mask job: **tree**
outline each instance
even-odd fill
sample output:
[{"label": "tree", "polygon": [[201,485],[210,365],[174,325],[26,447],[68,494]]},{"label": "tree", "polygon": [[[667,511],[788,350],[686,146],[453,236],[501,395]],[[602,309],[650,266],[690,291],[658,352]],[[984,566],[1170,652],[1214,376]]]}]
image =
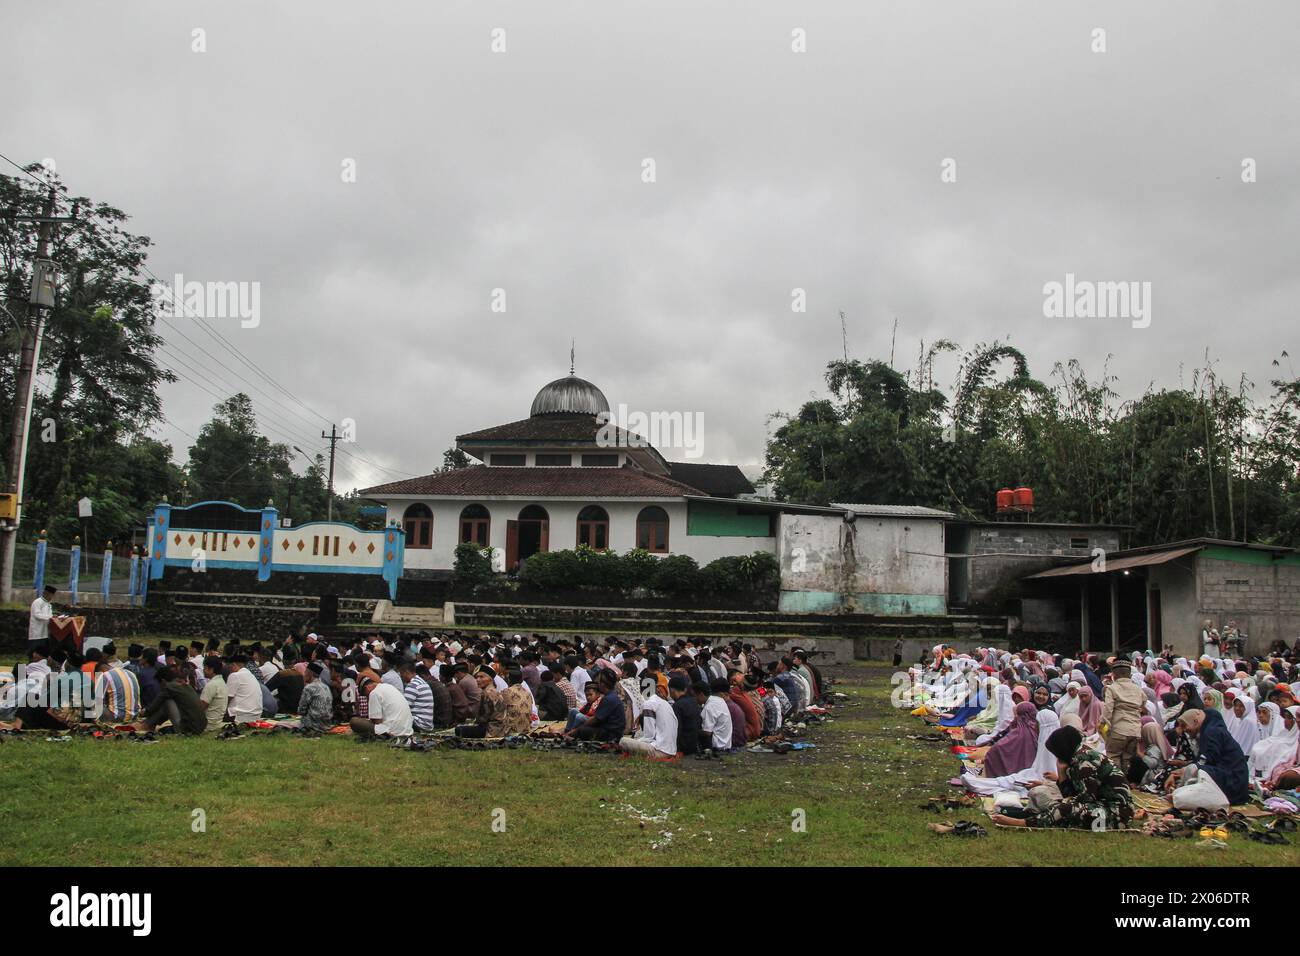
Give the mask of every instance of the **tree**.
[{"label": "tree", "polygon": [[202,427],[195,445],[190,449],[187,469],[192,496],[203,499],[232,501],[251,508],[261,508],[281,490],[284,494],[278,503],[284,505],[296,479],[290,468],[290,449],[284,444],[274,443],[259,433],[251,399],[245,393],[239,393],[214,407],[214,418]]},{"label": "tree", "polygon": [[956,348],[943,340],[922,353],[918,369],[903,376],[879,361],[836,360],[828,363],[826,381],[832,398],[807,401],[796,414],[773,416],[782,423],[768,440],[765,477],[780,499],[822,504],[832,501],[932,505],[970,517],[989,517],[996,489],[1027,484],[1034,488],[1038,519],[1130,525],[1135,543],[1157,543],[1201,536],[1300,544],[1300,483],[1294,463],[1300,458],[1300,379],[1275,379],[1269,402],[1260,404],[1246,378],[1230,389],[1208,360],[1188,388],[1153,391],[1121,404],[1109,371],[1091,381],[1077,360],[1056,364],[1049,385],[1033,378],[1023,353],[1006,343],[979,344],[963,356],[950,399],[933,384],[932,362],[935,351]]},{"label": "tree", "polygon": [[458,448],[452,447],[444,451],[443,456],[443,463],[442,470],[447,471],[463,469],[471,466],[471,460],[467,453]]},{"label": "tree", "polygon": [[[48,253],[58,266],[55,306],[47,312],[38,376],[50,386],[38,389],[33,405],[21,535],[30,539],[44,526],[55,543],[65,546],[78,531],[75,502],[88,495],[95,503],[95,537],[120,541],[141,524],[149,505],[178,487],[178,474],[169,464],[171,449],[149,437],[148,430],[162,416],[158,385],[175,377],[158,363],[154,353],[163,340],[156,330],[151,291],[142,271],[150,239],[125,231],[126,214],[106,203],[71,197],[59,182],[35,165],[29,168],[56,186],[59,215],[78,207],[77,223],[58,227]],[[0,285],[6,310],[19,322],[25,321],[31,268],[37,245],[37,225],[8,216],[0,220]],[[29,178],[0,176],[0,208],[23,216],[39,213],[47,190]],[[0,401],[12,408],[21,337],[8,318],[1,319]],[[7,416],[0,420],[0,440],[8,447],[11,422]]]}]

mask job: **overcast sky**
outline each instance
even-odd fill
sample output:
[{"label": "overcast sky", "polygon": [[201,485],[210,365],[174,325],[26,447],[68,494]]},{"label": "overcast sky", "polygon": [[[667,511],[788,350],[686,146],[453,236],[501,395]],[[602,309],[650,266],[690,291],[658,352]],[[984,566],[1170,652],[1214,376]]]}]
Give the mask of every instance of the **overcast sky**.
[{"label": "overcast sky", "polygon": [[[770,415],[824,392],[824,364],[842,353],[839,309],[847,313],[850,356],[887,359],[897,317],[897,365],[914,364],[919,342],[947,336],[965,346],[1010,335],[1042,378],[1056,361],[1078,357],[1095,376],[1108,356],[1126,397],[1186,377],[1208,350],[1232,379],[1243,369],[1266,389],[1272,359],[1294,342],[1300,283],[1300,5],[1294,1],[1086,3],[862,2],[312,2],[5,3],[0,79],[0,152],[22,162],[51,158],[72,191],[118,205],[155,244],[149,265],[159,277],[260,283],[260,325],[213,320],[232,344],[324,419],[259,381],[292,415],[164,325],[171,348],[204,374],[163,358],[210,391],[184,381],[164,388],[165,438],[181,460],[219,395],[249,390],[273,437],[317,452],[325,419],[354,419],[357,441],[339,461],[341,489],[432,471],[456,434],[525,417],[537,388],[568,371],[570,338],[576,339],[577,371],[629,408],[703,414],[703,460],[760,466]],[[1044,284],[1078,280],[1151,282],[1150,327],[1119,318],[1044,318]],[[245,377],[254,373],[182,318],[183,331]],[[791,311],[794,288],[806,289],[807,312]],[[1244,159],[1256,161],[1257,182],[1242,183]],[[492,312],[493,289],[505,289],[506,312]],[[955,160],[956,182],[941,181],[944,160]],[[491,52],[495,28],[504,30],[505,53]],[[207,52],[193,52],[193,30],[203,29]],[[356,160],[356,182],[342,181],[346,159]],[[642,181],[645,159],[654,159],[655,182]]]}]

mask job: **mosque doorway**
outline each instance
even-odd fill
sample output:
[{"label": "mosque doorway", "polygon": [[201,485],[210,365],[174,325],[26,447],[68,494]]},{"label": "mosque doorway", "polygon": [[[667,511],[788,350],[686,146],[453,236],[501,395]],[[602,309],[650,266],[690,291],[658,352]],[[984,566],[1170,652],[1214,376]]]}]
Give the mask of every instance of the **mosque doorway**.
[{"label": "mosque doorway", "polygon": [[520,511],[518,520],[507,522],[506,568],[511,572],[516,572],[521,564],[534,554],[549,550],[549,516],[546,510],[540,506],[530,505]]}]

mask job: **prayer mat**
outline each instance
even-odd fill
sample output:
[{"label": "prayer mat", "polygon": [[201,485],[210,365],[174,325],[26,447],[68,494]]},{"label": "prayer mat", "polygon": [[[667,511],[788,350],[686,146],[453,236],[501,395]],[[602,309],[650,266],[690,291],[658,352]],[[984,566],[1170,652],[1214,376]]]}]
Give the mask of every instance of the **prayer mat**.
[{"label": "prayer mat", "polygon": [[82,653],[86,620],[85,616],[77,616],[73,617],[56,617],[51,619],[49,623],[49,637],[66,647],[66,642],[70,640],[74,644],[78,654]]},{"label": "prayer mat", "polygon": [[[1158,795],[1152,794],[1142,791],[1131,791],[1134,804],[1154,815],[1168,813],[1173,807],[1171,801]],[[1229,813],[1239,813],[1248,818],[1264,818],[1273,817],[1273,813],[1262,807],[1252,804],[1233,806],[1229,808]]]},{"label": "prayer mat", "polygon": [[[1068,829],[1077,832],[1112,832],[1143,833],[1145,820],[1139,821],[1135,819],[1129,826],[1121,827],[1108,826],[1104,831],[1087,831],[1080,828],[1048,827],[1018,827],[997,823],[993,824],[1000,829],[1013,831],[1034,832],[1060,832]],[[991,796],[983,796],[981,800],[985,813],[991,818],[997,811],[994,805],[995,798]]]},{"label": "prayer mat", "polygon": [[1000,830],[1027,833],[1050,833],[1073,832],[1083,833],[1090,832],[1125,833],[1144,834],[1144,829],[1140,827],[1126,827],[1122,828],[1110,827],[1103,831],[1091,831],[1073,827],[1068,828],[1062,827],[1017,827],[998,823],[992,824]]},{"label": "prayer mat", "polygon": [[1169,800],[1158,795],[1140,791],[1132,791],[1132,798],[1135,805],[1153,814],[1159,814],[1167,812],[1172,808],[1172,804]]}]

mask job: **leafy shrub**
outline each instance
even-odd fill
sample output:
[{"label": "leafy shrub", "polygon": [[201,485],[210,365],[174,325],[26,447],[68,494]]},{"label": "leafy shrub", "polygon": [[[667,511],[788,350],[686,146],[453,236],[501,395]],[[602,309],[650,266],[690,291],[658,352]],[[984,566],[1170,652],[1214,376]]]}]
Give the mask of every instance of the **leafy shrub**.
[{"label": "leafy shrub", "polygon": [[573,551],[579,585],[611,589],[619,589],[624,586],[622,560],[616,551],[608,550],[595,550],[581,544]]},{"label": "leafy shrub", "polygon": [[628,589],[645,588],[650,588],[655,574],[659,567],[660,559],[645,549],[630,549],[621,559],[621,567],[623,586]]},{"label": "leafy shrub", "polygon": [[457,584],[473,586],[485,583],[493,579],[494,573],[492,566],[492,548],[484,548],[472,543],[462,543],[456,547],[454,554],[454,579]]},{"label": "leafy shrub", "polygon": [[668,555],[660,560],[649,585],[656,591],[669,592],[685,592],[702,590],[703,581],[698,563],[688,555]]},{"label": "leafy shrub", "polygon": [[704,587],[711,592],[724,593],[748,592],[759,593],[775,589],[779,584],[779,564],[774,555],[768,552],[758,551],[750,555],[740,556],[728,556],[716,559],[700,570]]},{"label": "leafy shrub", "polygon": [[599,551],[581,545],[575,549],[535,553],[523,563],[519,572],[520,581],[542,590],[563,590],[583,588],[626,590],[645,588],[663,592],[761,593],[775,589],[779,581],[779,565],[774,555],[766,552],[720,558],[701,569],[693,558],[685,555],[669,555],[661,558],[642,549],[632,549],[623,556],[612,550]]}]

